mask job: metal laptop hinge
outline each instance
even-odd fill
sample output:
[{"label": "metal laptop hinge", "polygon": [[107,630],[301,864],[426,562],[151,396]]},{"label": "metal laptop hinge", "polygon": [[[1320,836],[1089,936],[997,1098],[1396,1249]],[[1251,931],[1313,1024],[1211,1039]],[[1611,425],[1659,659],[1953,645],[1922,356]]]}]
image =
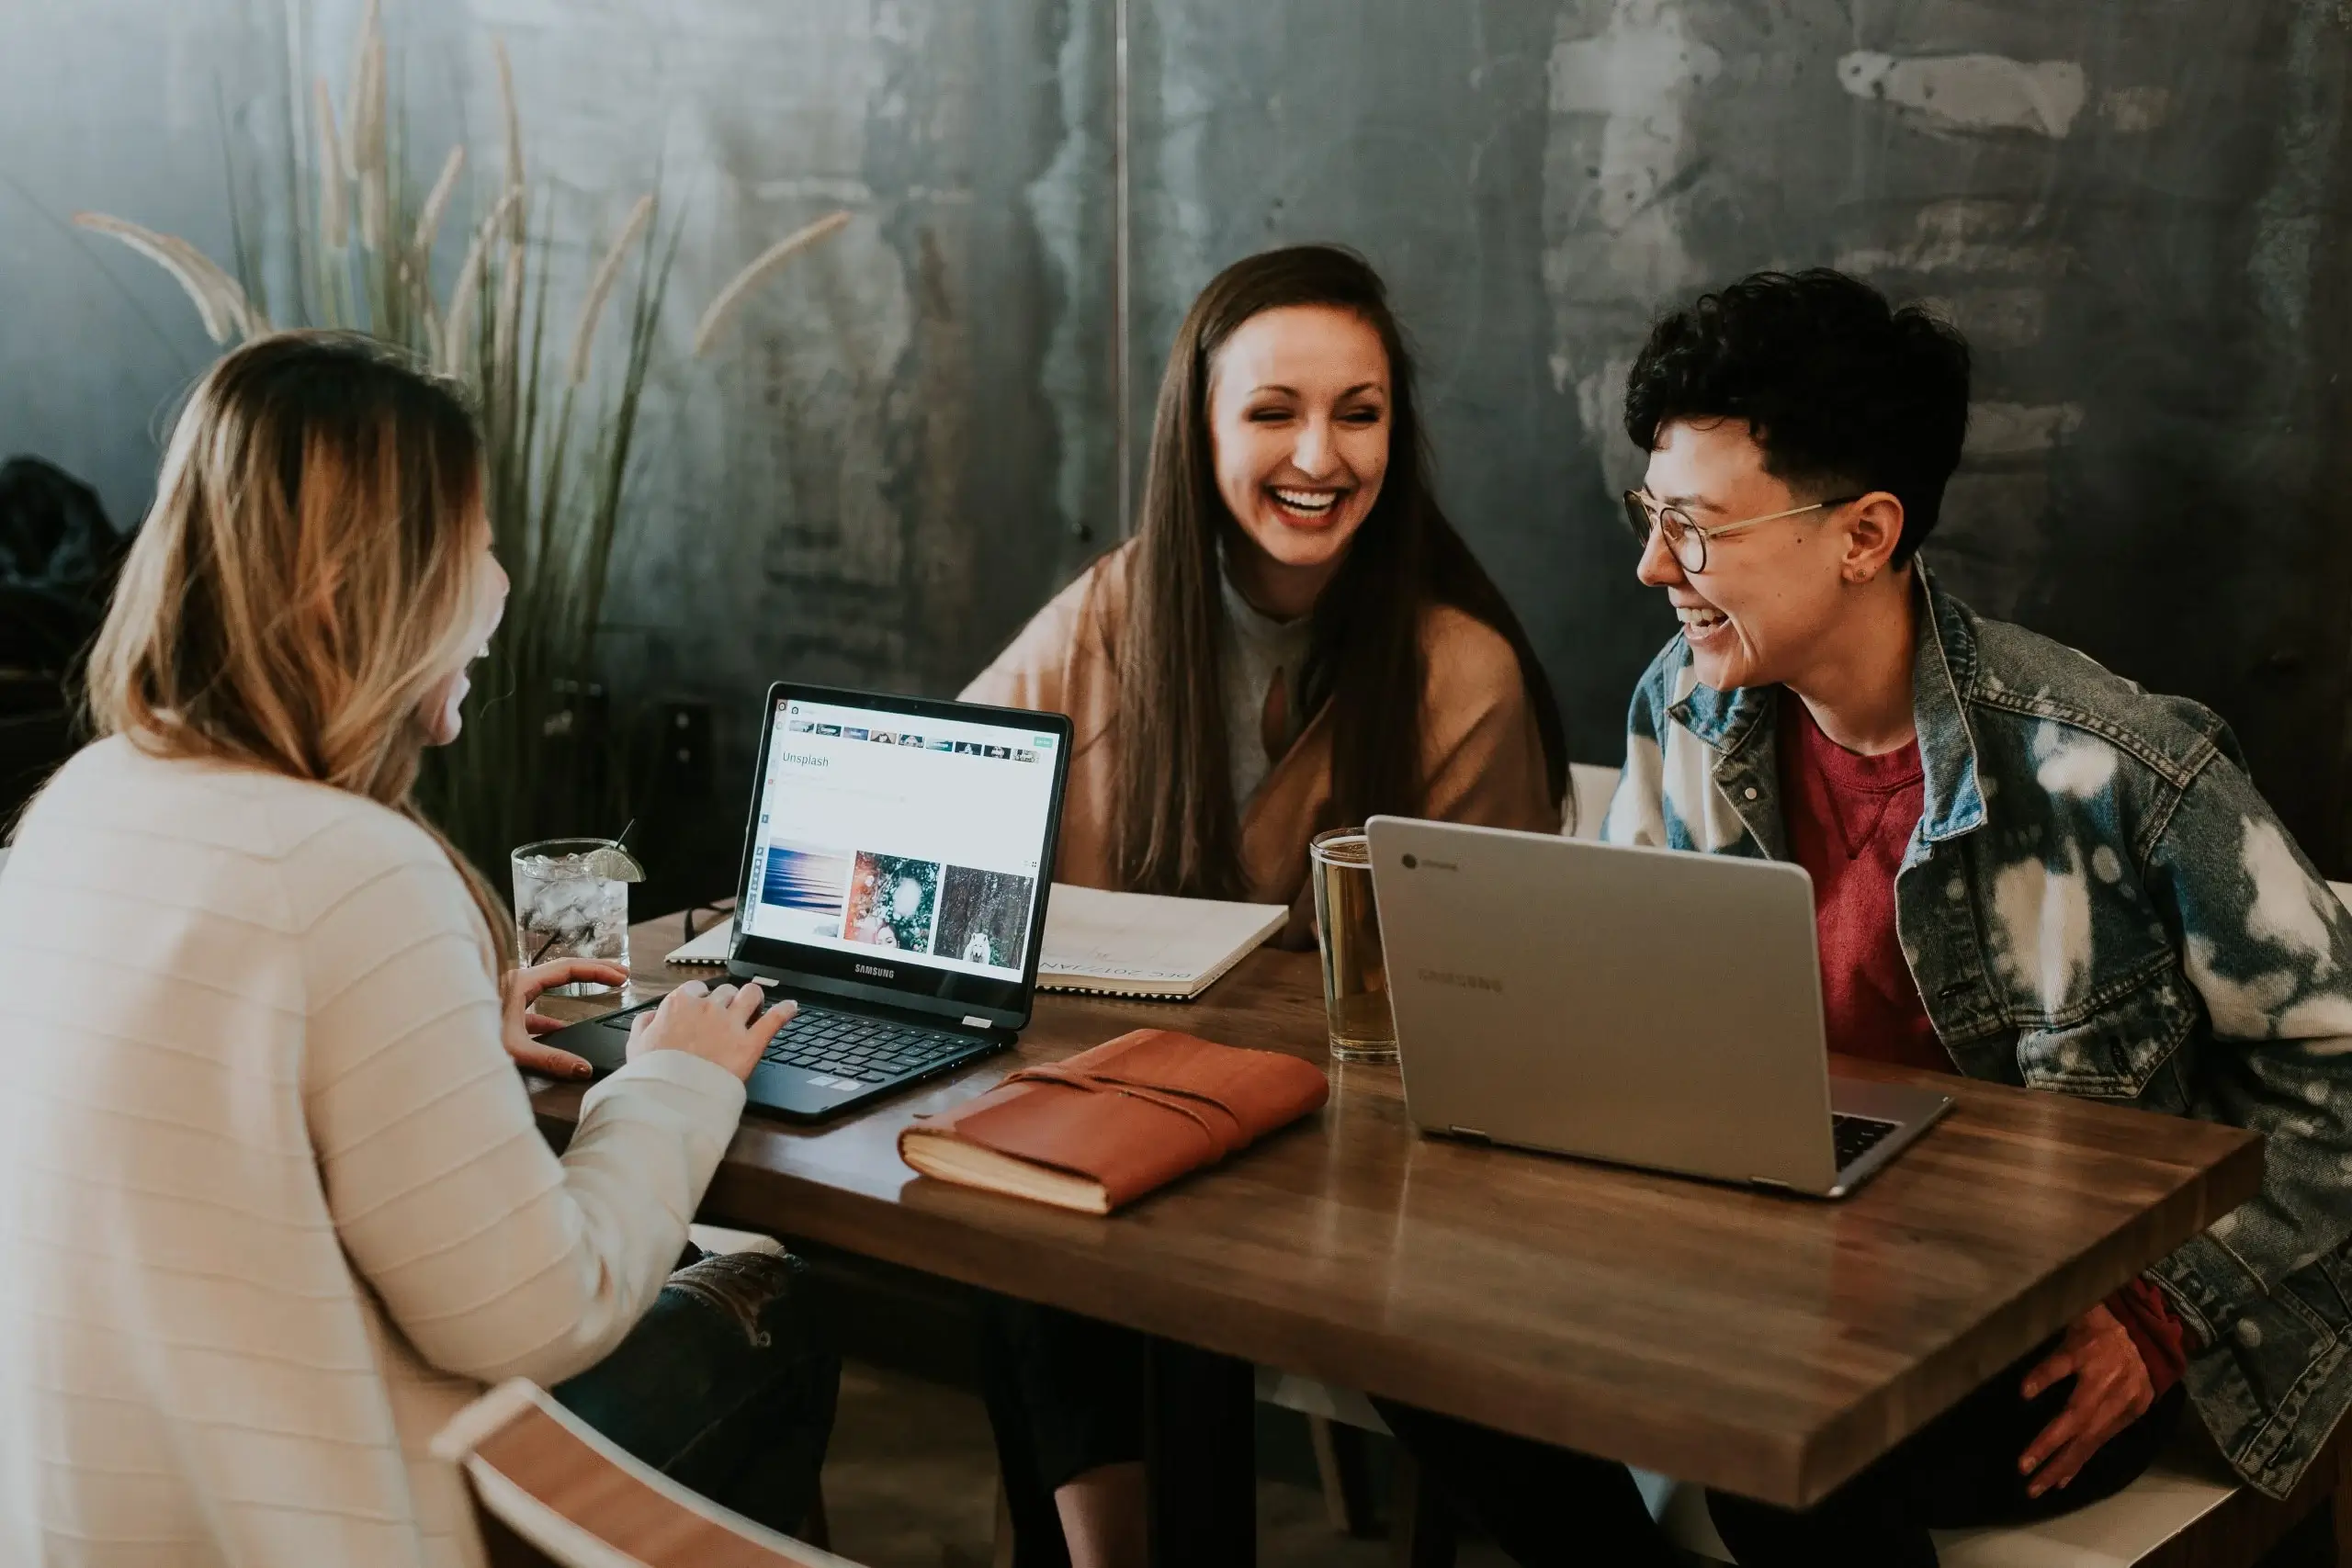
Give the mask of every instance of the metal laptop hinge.
[{"label": "metal laptop hinge", "polygon": [[1753,1176],[1747,1179],[1749,1185],[1785,1192],[1796,1190],[1788,1183],[1778,1179],[1758,1176]]},{"label": "metal laptop hinge", "polygon": [[1481,1130],[1456,1125],[1450,1125],[1448,1131],[1451,1135],[1467,1140],[1488,1144],[1492,1143],[1491,1135]]}]

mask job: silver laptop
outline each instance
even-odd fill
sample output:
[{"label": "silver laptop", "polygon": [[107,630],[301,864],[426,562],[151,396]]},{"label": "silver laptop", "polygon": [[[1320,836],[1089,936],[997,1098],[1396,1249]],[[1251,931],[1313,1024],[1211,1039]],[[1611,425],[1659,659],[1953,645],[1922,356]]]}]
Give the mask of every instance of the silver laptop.
[{"label": "silver laptop", "polygon": [[1409,1116],[1430,1132],[1833,1198],[1849,1194],[1921,1134],[1952,1102],[1931,1089],[1831,1077],[1826,1049],[1811,883],[1802,867],[1742,858],[1613,846],[1539,834],[1376,816],[1367,829]]}]

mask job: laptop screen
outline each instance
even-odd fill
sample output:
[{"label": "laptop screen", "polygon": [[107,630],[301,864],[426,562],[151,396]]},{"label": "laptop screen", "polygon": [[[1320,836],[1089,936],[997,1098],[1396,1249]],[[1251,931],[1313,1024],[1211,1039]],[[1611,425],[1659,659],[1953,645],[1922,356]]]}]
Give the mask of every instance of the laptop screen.
[{"label": "laptop screen", "polygon": [[[1041,874],[1055,821],[1060,720],[1001,724],[1004,710],[966,709],[971,716],[935,716],[814,698],[786,690],[776,696],[753,825],[739,927],[745,936],[814,949],[849,960],[813,965],[821,972],[940,995],[967,989],[938,983],[956,976],[1017,985],[1030,973]],[[954,705],[909,704],[941,715]]]}]

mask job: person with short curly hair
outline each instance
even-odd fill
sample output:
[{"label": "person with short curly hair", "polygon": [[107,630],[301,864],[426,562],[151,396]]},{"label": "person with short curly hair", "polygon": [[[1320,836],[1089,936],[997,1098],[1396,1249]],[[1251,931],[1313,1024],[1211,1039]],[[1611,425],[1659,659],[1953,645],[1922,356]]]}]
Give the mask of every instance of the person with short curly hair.
[{"label": "person with short curly hair", "polygon": [[[1835,1052],[2248,1127],[2267,1142],[2263,1191],[1933,1419],[1810,1511],[1709,1495],[1717,1529],[1744,1568],[1905,1568],[1936,1562],[1931,1529],[2028,1522],[2109,1495],[2140,1476],[2191,1407],[2246,1481],[2274,1496],[2290,1490],[2352,1402],[2352,1366],[2341,1357],[2352,1256],[2352,919],[2253,785],[2227,725],[2193,701],[2153,694],[2033,632],[1978,617],[1946,591],[1919,555],[1961,456],[1969,417],[1970,353],[1950,325],[1834,271],[1754,275],[1660,319],[1629,377],[1624,429],[1648,457],[1645,485],[1623,497],[1644,583],[1665,592],[1682,626],[1643,676],[1630,706],[1626,764],[1601,832],[1611,842],[1794,861],[1813,878],[1826,1039]],[[1624,1468],[1387,1404],[1389,1423],[1455,1503],[1525,1565],[1675,1562]]]}]

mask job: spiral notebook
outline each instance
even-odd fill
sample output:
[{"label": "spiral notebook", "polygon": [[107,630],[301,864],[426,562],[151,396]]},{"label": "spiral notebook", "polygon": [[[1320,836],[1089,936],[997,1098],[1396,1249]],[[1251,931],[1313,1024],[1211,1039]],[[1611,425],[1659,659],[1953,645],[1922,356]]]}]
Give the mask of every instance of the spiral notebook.
[{"label": "spiral notebook", "polygon": [[[1283,926],[1289,911],[1282,906],[1112,892],[1056,883],[1051,892],[1037,983],[1043,989],[1175,1000],[1193,1000]],[[723,965],[729,959],[733,931],[731,917],[666,955],[668,964]]]}]

